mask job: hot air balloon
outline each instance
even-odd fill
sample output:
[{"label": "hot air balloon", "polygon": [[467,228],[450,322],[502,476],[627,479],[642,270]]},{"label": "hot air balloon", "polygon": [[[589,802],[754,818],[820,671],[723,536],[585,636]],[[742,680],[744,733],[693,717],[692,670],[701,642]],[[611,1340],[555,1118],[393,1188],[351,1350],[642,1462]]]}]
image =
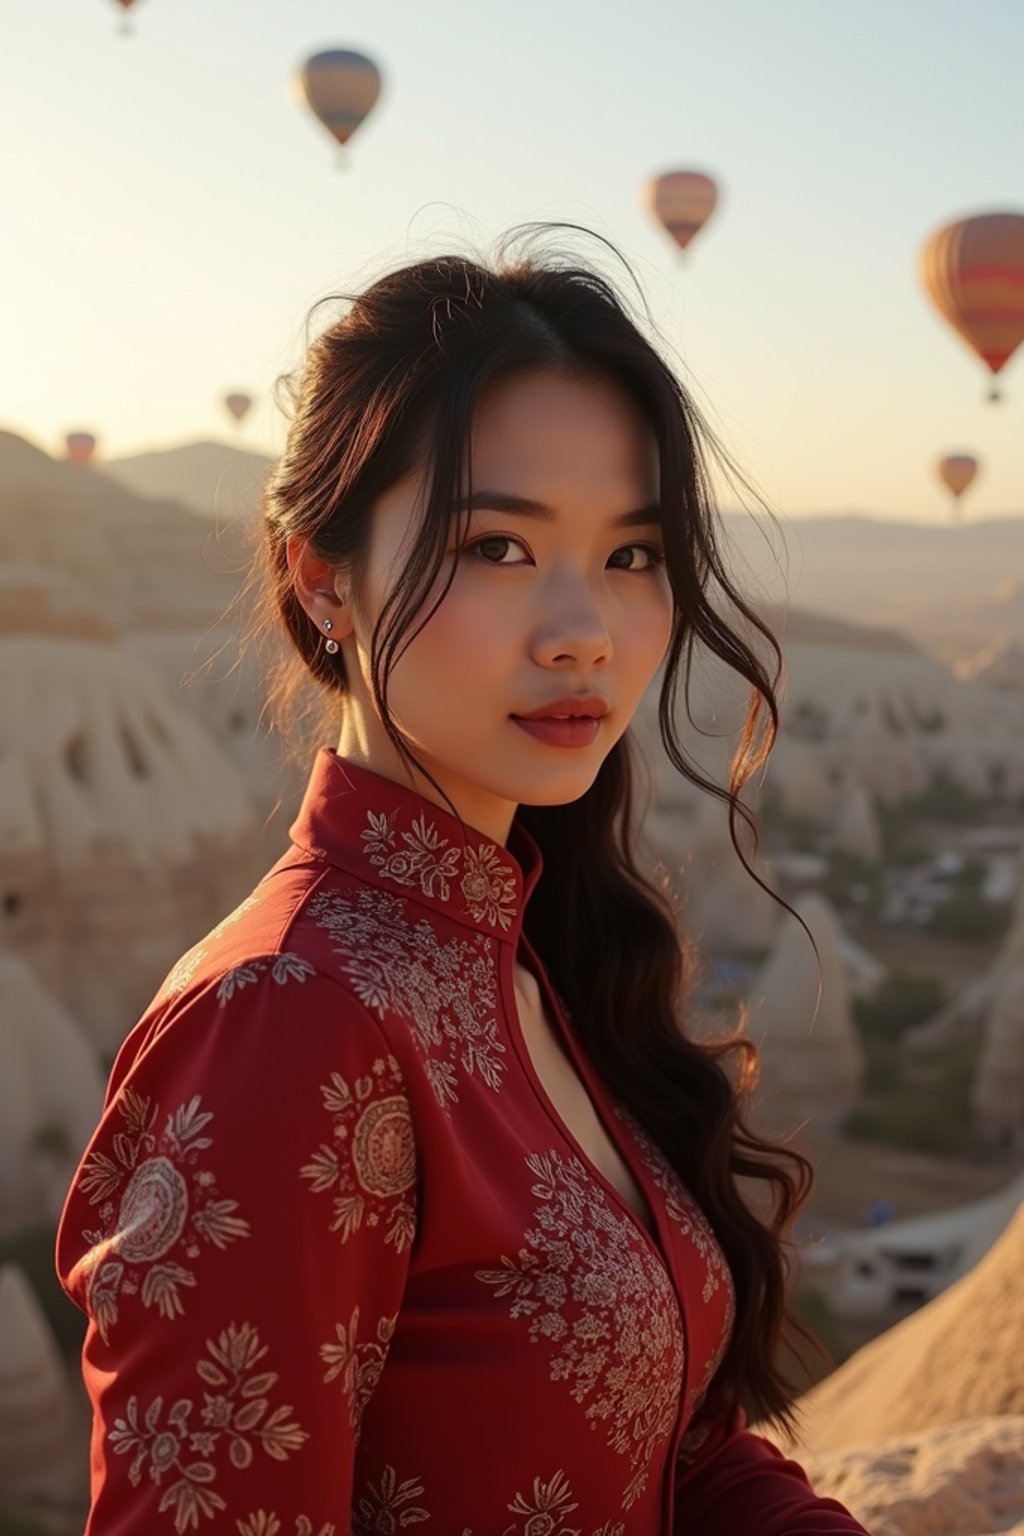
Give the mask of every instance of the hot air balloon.
[{"label": "hot air balloon", "polygon": [[652,177],[643,187],[643,200],[646,207],[660,222],[680,249],[685,249],[695,234],[700,230],[711,214],[718,200],[718,189],[715,182],[708,176],[695,171],[677,170]]},{"label": "hot air balloon", "polygon": [[[1024,213],[991,213],[962,219],[937,231],[926,243],[921,254],[921,278],[926,291],[940,312],[996,376],[1024,338]],[[988,398],[1001,398],[994,383]]]},{"label": "hot air balloon", "polygon": [[937,468],[940,477],[951,492],[953,497],[952,508],[954,516],[958,515],[958,505],[959,499],[969,486],[975,477],[979,466],[976,457],[966,454],[945,455],[938,463]]},{"label": "hot air balloon", "polygon": [[377,101],[381,86],[380,72],[374,62],[356,51],[333,49],[314,54],[302,65],[293,82],[298,98],[307,104],[341,146],[345,145]]},{"label": "hot air balloon", "polygon": [[73,432],[66,435],[67,456],[69,461],[83,467],[88,465],[94,453],[96,445],[96,439],[93,434],[85,432]]},{"label": "hot air balloon", "polygon": [[224,398],[224,405],[237,422],[241,422],[249,410],[252,404],[252,399],[249,395],[242,393],[229,393]]}]

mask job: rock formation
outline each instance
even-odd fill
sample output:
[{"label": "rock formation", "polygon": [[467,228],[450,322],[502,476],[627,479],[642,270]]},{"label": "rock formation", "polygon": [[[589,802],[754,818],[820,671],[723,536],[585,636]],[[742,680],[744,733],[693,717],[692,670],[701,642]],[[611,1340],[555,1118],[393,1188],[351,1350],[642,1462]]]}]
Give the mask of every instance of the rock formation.
[{"label": "rock formation", "polygon": [[1024,1204],[981,1262],[929,1303],[865,1345],[800,1400],[805,1417],[796,1454],[832,1452],[895,1435],[921,1432],[971,1419],[1024,1414],[1024,1306],[1021,1277],[1024,1272]]},{"label": "rock formation", "polygon": [[266,867],[255,837],[257,810],[231,760],[200,724],[174,705],[152,674],[98,627],[99,620],[83,597],[70,609],[66,583],[45,587],[30,567],[0,567],[0,691],[6,703],[0,717],[0,947],[18,951],[80,1021],[97,1047],[112,1055],[171,963],[234,905]]},{"label": "rock formation", "polygon": [[835,1125],[860,1098],[864,1070],[863,1053],[853,1020],[850,985],[842,950],[842,933],[833,908],[822,894],[810,890],[792,903],[815,939],[821,958],[821,996],[818,1004],[818,964],[805,931],[792,916],[785,914],[775,948],[753,982],[747,1001],[749,1012],[748,1034],[761,1051],[762,1074],[753,1109],[763,1128],[791,1126],[807,1118],[820,1127]]},{"label": "rock formation", "polygon": [[13,953],[0,950],[0,1171],[0,1237],[11,1237],[26,1227],[51,1219],[56,1224],[71,1177],[99,1120],[106,1085],[95,1048],[65,1009],[48,996],[26,964]]}]

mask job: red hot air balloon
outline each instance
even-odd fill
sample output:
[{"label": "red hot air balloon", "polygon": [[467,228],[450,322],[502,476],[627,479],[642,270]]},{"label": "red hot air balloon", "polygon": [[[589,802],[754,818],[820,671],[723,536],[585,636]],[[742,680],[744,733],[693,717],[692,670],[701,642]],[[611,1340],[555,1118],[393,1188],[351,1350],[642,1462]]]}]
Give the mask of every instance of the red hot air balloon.
[{"label": "red hot air balloon", "polygon": [[73,432],[66,435],[67,456],[69,461],[81,467],[87,466],[92,458],[96,447],[96,439],[93,434],[85,432]]},{"label": "red hot air balloon", "polygon": [[[937,231],[926,243],[921,254],[921,277],[925,290],[939,311],[996,376],[1024,338],[1024,213],[991,213],[962,219]],[[998,388],[993,384],[989,399],[1000,399]]]},{"label": "red hot air balloon", "polygon": [[708,175],[690,170],[677,170],[652,177],[643,187],[643,203],[663,226],[680,249],[685,249],[710,216],[718,200],[718,187]]}]

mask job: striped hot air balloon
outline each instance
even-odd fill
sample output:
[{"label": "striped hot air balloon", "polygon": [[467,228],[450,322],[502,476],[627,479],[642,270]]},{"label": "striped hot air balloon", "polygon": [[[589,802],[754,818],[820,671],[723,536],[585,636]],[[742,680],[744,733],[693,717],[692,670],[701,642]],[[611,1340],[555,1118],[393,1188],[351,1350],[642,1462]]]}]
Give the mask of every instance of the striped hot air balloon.
[{"label": "striped hot air balloon", "polygon": [[380,93],[381,79],[380,72],[372,60],[353,50],[333,49],[312,55],[300,68],[294,80],[294,86],[299,99],[305,102],[340,145],[344,146],[374,106]]},{"label": "striped hot air balloon", "polygon": [[[996,376],[1024,338],[1024,213],[988,213],[961,220],[939,229],[926,243],[921,254],[921,277],[924,288],[941,314]],[[988,398],[1001,398],[994,383]]]},{"label": "striped hot air balloon", "polygon": [[713,179],[702,173],[689,170],[676,170],[652,177],[643,187],[643,200],[646,207],[663,226],[680,249],[685,249],[710,216],[718,200],[718,187]]},{"label": "striped hot air balloon", "polygon": [[67,456],[69,461],[82,467],[87,466],[92,458],[96,447],[96,439],[93,434],[85,432],[72,432],[66,435]]}]

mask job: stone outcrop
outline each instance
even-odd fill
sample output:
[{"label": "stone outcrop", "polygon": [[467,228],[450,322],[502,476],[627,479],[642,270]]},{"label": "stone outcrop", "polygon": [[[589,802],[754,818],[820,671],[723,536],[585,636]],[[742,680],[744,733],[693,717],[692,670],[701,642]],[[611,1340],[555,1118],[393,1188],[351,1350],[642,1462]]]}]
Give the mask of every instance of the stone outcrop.
[{"label": "stone outcrop", "polygon": [[1024,1306],[1021,1277],[1024,1272],[1024,1203],[983,1260],[933,1300],[861,1348],[800,1400],[806,1415],[797,1453],[832,1452],[890,1436],[924,1431],[972,1418],[1024,1415]]},{"label": "stone outcrop", "polygon": [[973,1419],[873,1441],[868,1445],[811,1456],[803,1463],[814,1488],[822,1495],[839,1499],[874,1536],[1024,1536],[1024,1416]]},{"label": "stone outcrop", "polygon": [[0,1237],[8,1237],[47,1220],[56,1224],[71,1177],[100,1117],[106,1087],[96,1051],[68,1011],[49,997],[29,967],[17,955],[0,950],[0,1163]]},{"label": "stone outcrop", "polygon": [[833,907],[821,893],[809,890],[792,904],[813,936],[821,957],[821,995],[818,1001],[818,964],[804,928],[786,913],[775,947],[751,986],[747,1002],[749,1012],[748,1035],[760,1048],[762,1063],[761,1085],[756,1092],[752,1111],[762,1129],[790,1127],[806,1118],[819,1127],[836,1125],[860,1098],[864,1069],[863,1052],[854,1022],[849,978],[842,951],[842,932]]}]

